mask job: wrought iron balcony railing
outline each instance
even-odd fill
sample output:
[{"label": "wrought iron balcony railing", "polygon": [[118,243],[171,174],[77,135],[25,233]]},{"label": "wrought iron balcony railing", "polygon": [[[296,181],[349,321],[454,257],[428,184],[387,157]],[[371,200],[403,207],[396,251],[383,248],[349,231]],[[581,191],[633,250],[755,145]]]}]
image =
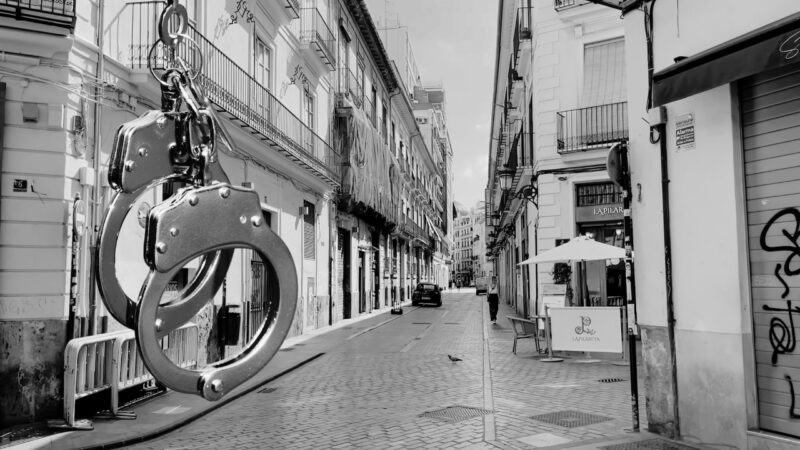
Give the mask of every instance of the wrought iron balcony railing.
[{"label": "wrought iron balcony railing", "polygon": [[284,0],[285,7],[293,18],[299,18],[300,4],[299,0]]},{"label": "wrought iron balcony railing", "polygon": [[330,70],[334,70],[336,66],[335,41],[334,36],[330,28],[316,7],[302,8],[300,12],[299,35],[301,42],[305,43],[315,50],[322,60]]},{"label": "wrought iron balcony railing", "polygon": [[513,56],[515,61],[514,68],[516,70],[516,62],[521,42],[532,39],[532,7],[521,7],[517,9],[516,23],[514,31],[513,42]]},{"label": "wrought iron balcony railing", "polygon": [[18,20],[56,26],[74,30],[76,20],[75,7],[75,0],[0,0],[0,16],[10,17]]},{"label": "wrought iron balcony railing", "polygon": [[557,113],[557,151],[562,154],[602,147],[629,138],[628,126],[627,101],[619,103],[609,104],[577,109]]},{"label": "wrought iron balcony railing", "polygon": [[[338,186],[341,181],[341,156],[324,140],[283,104],[267,89],[193,27],[189,26],[188,36],[197,44],[196,50],[189,45],[179,47],[178,54],[193,67],[200,67],[199,56],[203,58],[202,70],[195,80],[218,109],[227,113],[234,120],[241,122],[243,126],[248,127],[263,140],[297,163],[318,175],[334,186]],[[131,14],[130,66],[135,69],[147,68],[149,47],[158,39],[156,23],[163,6],[163,2],[140,2],[127,4]],[[156,70],[165,69],[167,49],[160,44],[152,53],[150,62]]]},{"label": "wrought iron balcony railing", "polygon": [[347,67],[339,67],[338,72],[338,94],[343,95],[350,99],[350,101],[358,107],[361,107],[362,99],[361,87],[354,73]]}]

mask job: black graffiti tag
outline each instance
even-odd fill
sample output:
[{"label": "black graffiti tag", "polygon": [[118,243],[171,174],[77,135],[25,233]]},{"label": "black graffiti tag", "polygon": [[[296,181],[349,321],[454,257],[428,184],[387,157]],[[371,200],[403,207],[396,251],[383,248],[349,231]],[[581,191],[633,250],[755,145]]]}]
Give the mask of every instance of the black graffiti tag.
[{"label": "black graffiti tag", "polygon": [[791,300],[788,300],[786,309],[778,308],[774,308],[767,305],[763,305],[764,311],[771,311],[788,312],[789,316],[789,326],[779,317],[773,317],[770,321],[769,340],[773,350],[771,361],[772,365],[777,365],[778,354],[786,354],[794,352],[797,343],[792,314],[794,312],[800,313],[800,307],[792,307]]},{"label": "black graffiti tag", "polygon": [[[778,263],[775,268],[774,273],[785,289],[780,298],[785,298],[789,293],[790,289],[787,283],[781,275],[781,268],[786,276],[792,276],[800,274],[800,267],[792,269],[792,263],[794,259],[800,255],[800,246],[797,241],[800,240],[800,212],[795,208],[785,208],[774,215],[765,225],[760,235],[760,245],[762,249],[768,252],[790,252],[783,264]],[[772,226],[782,217],[788,215],[792,216],[794,220],[794,230],[792,234],[784,228],[780,233],[790,241],[790,245],[777,245],[775,246],[767,244],[767,236]]]},{"label": "black graffiti tag", "polygon": [[791,397],[791,402],[789,410],[790,418],[795,419],[800,418],[800,414],[795,412],[795,395],[792,378],[786,373],[785,378],[789,384],[790,393]]}]

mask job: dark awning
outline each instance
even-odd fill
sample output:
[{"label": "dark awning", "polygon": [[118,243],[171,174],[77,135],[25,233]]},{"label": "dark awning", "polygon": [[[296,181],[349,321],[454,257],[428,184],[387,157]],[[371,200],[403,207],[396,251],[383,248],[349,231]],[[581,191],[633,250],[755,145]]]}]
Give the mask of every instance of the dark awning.
[{"label": "dark awning", "polygon": [[800,63],[800,13],[796,13],[781,20],[762,27],[669,66],[653,75],[653,106],[660,106],[737,80],[769,69],[792,64]]}]

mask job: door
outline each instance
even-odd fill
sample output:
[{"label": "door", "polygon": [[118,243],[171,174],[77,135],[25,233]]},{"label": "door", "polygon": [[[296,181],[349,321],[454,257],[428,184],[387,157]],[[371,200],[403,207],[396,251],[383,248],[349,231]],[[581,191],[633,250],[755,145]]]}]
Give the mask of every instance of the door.
[{"label": "door", "polygon": [[342,228],[338,228],[338,242],[337,255],[339,260],[338,269],[338,283],[340,287],[342,311],[342,318],[347,319],[351,318],[351,306],[350,259],[351,255],[350,248],[350,232]]},{"label": "door", "polygon": [[365,251],[358,251],[358,285],[359,307],[359,314],[362,314],[366,312],[366,279],[365,281],[366,273],[366,268]]},{"label": "door", "polygon": [[797,270],[798,238],[800,223],[800,150],[797,143],[800,139],[800,70],[796,66],[756,75],[740,83],[740,98],[749,246],[750,276],[759,424],[762,429],[800,438],[800,420],[796,416],[798,411],[797,400],[800,389],[800,351],[796,348],[800,282],[800,274]]}]

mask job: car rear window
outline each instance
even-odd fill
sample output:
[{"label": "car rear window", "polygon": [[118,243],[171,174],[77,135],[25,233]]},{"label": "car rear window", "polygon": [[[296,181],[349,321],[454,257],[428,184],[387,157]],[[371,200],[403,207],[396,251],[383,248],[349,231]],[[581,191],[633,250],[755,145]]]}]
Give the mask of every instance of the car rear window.
[{"label": "car rear window", "polygon": [[434,291],[435,289],[435,285],[433,284],[422,284],[418,285],[417,289],[427,291]]}]

